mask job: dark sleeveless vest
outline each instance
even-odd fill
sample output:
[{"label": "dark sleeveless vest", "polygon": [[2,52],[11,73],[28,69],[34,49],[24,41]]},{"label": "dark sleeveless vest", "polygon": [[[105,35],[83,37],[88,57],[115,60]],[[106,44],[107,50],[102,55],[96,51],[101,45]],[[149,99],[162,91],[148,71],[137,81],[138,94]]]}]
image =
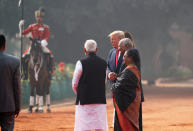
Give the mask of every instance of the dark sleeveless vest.
[{"label": "dark sleeveless vest", "polygon": [[97,56],[96,54],[92,53],[91,53],[84,59],[80,60],[83,70],[81,78],[80,77],[77,93],[76,104],[78,105],[80,101],[80,105],[91,104],[106,104],[105,88],[105,84],[106,70],[107,66],[106,61]]}]

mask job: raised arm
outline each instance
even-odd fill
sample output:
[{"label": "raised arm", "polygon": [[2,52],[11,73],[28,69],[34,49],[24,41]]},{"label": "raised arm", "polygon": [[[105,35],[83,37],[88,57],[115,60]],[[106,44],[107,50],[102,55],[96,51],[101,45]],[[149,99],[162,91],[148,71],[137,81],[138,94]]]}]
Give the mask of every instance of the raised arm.
[{"label": "raised arm", "polygon": [[29,26],[29,27],[25,29],[22,33],[22,35],[25,35],[31,32],[32,30],[32,25]]}]

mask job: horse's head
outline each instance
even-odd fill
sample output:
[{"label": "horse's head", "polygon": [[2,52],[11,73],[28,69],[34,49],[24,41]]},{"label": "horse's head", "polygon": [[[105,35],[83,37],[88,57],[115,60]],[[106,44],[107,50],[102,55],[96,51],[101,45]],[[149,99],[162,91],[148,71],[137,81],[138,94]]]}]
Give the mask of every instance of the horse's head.
[{"label": "horse's head", "polygon": [[32,45],[31,43],[31,47],[30,54],[33,60],[34,65],[35,64],[38,64],[39,59],[42,54],[42,50],[41,43],[39,38],[33,38],[35,39],[30,38]]}]

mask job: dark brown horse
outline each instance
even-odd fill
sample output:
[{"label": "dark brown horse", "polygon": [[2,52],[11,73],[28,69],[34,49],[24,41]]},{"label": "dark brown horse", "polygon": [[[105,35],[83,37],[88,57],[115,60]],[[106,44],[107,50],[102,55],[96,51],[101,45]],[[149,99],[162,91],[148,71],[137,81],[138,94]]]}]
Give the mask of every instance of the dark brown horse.
[{"label": "dark brown horse", "polygon": [[49,91],[50,83],[51,81],[49,77],[48,64],[49,63],[48,60],[47,56],[45,55],[43,51],[43,47],[42,47],[39,39],[37,38],[34,39],[30,38],[31,42],[30,56],[29,60],[28,69],[30,78],[30,86],[31,90],[30,95],[30,100],[29,113],[32,113],[32,109],[34,105],[34,100],[35,92],[36,90],[36,108],[35,112],[39,112],[42,113],[43,111],[43,107],[44,103],[43,101],[43,97],[46,96],[47,112],[50,112],[50,95]]}]

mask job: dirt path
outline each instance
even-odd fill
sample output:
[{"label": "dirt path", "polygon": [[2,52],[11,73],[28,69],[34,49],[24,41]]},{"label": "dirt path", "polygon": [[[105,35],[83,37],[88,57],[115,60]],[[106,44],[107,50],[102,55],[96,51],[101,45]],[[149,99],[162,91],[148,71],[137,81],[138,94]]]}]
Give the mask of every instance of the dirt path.
[{"label": "dirt path", "polygon": [[[150,87],[146,88],[144,87],[145,96],[146,100],[143,104],[143,119],[144,131],[193,131],[193,88],[164,88]],[[68,105],[66,106],[62,105],[52,107],[52,113],[35,114],[27,114],[25,109],[20,115],[16,120],[15,129],[17,131],[73,131],[74,123],[74,109],[75,109],[74,105]],[[111,99],[108,99],[108,104],[107,104],[109,128],[110,131],[113,131],[113,128],[111,127],[113,111],[113,104]]]}]

